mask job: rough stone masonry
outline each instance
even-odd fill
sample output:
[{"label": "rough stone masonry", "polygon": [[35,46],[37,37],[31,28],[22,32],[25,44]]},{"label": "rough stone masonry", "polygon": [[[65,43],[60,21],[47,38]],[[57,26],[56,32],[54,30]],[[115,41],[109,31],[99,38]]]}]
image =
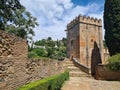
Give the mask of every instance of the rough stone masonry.
[{"label": "rough stone masonry", "polygon": [[0,90],[14,90],[19,87],[32,81],[43,79],[43,78],[48,77],[52,75],[58,74],[64,71],[65,69],[65,62],[62,62],[53,60],[49,60],[31,59],[27,58],[28,54],[28,47],[27,40],[25,40],[5,32],[1,30],[0,31]]},{"label": "rough stone masonry", "polygon": [[0,31],[0,56],[1,58],[8,57],[27,57],[28,51],[28,47],[27,40],[17,37],[16,36],[5,32],[1,30]]}]

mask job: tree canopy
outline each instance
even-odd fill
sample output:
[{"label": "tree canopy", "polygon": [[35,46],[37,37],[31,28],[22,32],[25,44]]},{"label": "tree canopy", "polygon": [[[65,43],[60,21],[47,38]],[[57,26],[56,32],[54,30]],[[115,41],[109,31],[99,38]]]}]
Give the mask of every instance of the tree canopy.
[{"label": "tree canopy", "polygon": [[51,39],[53,38],[49,37],[46,39],[44,39],[37,41],[34,43],[35,47],[29,47],[29,57],[35,58],[33,57],[45,57],[49,58],[62,60],[63,59],[66,57],[66,38],[61,39],[63,40],[59,40],[55,41]]},{"label": "tree canopy", "polygon": [[111,56],[116,54],[119,53],[120,53],[120,0],[105,0],[104,15],[104,20],[105,34],[105,38],[106,44],[110,53]]},{"label": "tree canopy", "polygon": [[34,29],[36,25],[37,25],[39,24],[35,21],[38,20],[29,13],[31,12],[26,11],[25,7],[22,5],[21,4],[19,0],[0,0],[0,29],[6,31],[10,33],[12,33],[23,38],[31,38],[32,35],[34,35],[33,27]]}]

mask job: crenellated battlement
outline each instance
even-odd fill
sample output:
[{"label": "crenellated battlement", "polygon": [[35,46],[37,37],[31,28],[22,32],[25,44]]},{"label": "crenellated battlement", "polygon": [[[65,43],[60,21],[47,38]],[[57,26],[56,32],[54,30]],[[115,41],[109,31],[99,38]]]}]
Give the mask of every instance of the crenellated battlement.
[{"label": "crenellated battlement", "polygon": [[85,16],[80,15],[78,16],[70,22],[67,26],[67,28],[70,28],[79,23],[83,23],[90,24],[98,26],[102,26],[102,20],[100,19],[95,18],[87,16],[83,15]]}]

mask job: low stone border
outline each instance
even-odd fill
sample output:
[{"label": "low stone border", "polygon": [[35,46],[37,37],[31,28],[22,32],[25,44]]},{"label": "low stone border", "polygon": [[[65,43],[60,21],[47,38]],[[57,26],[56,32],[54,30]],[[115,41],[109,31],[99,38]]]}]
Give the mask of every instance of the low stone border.
[{"label": "low stone border", "polygon": [[107,68],[107,65],[98,65],[95,70],[95,79],[102,80],[115,80],[120,81],[120,71],[112,71]]}]

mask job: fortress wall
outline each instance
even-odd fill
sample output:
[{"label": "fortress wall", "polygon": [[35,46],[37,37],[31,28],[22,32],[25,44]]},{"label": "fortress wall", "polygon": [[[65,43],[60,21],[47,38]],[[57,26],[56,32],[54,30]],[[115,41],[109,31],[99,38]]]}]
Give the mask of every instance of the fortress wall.
[{"label": "fortress wall", "polygon": [[27,57],[28,55],[28,47],[27,40],[23,39],[19,37],[16,37],[15,35],[7,33],[4,31],[0,30],[0,58],[7,57]]},{"label": "fortress wall", "polygon": [[19,87],[25,84],[29,83],[33,81],[39,80],[50,76],[58,74],[64,71],[65,69],[65,63],[64,61],[48,60],[34,59],[18,58],[4,58],[0,59],[0,90],[15,90]]},{"label": "fortress wall", "polygon": [[46,77],[52,76],[53,75],[58,74],[64,71],[66,67],[65,68],[66,63],[63,61],[49,60],[33,59],[29,59],[27,58],[28,54],[28,47],[27,40],[19,38],[14,35],[7,33],[1,30],[0,31],[0,90],[15,90],[19,87],[30,82],[42,79]]}]

